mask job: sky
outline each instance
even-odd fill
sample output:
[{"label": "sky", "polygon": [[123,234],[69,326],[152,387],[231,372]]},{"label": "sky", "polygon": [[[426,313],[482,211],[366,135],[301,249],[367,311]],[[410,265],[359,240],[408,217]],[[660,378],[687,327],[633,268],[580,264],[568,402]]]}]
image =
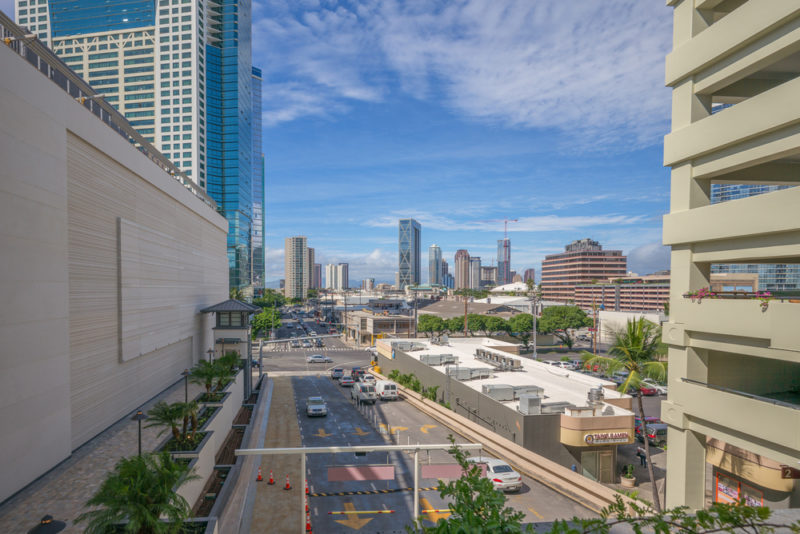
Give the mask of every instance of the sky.
[{"label": "sky", "polygon": [[[661,218],[668,210],[669,174],[662,164],[662,138],[669,130],[670,92],[664,86],[664,57],[671,48],[672,12],[663,2],[635,0],[367,0],[359,2],[326,0],[253,0],[253,64],[263,69],[263,147],[266,163],[266,235],[267,281],[283,278],[284,237],[305,234],[319,264],[349,262],[351,286],[367,276],[392,283],[397,266],[398,219],[411,216],[422,224],[422,282],[427,281],[427,248],[437,243],[452,268],[455,251],[463,247],[487,265],[496,264],[497,240],[503,238],[504,218],[519,220],[508,224],[512,268],[520,273],[531,266],[539,272],[544,255],[560,252],[570,241],[588,237],[628,255],[629,270],[644,274],[669,267],[668,248],[661,246]],[[0,9],[13,15],[13,0],[0,0]]]}]

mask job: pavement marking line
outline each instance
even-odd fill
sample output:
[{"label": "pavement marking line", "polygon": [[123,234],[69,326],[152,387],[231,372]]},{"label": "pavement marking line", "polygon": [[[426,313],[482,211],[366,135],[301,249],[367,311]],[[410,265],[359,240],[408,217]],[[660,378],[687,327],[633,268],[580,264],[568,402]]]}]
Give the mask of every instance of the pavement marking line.
[{"label": "pavement marking line", "polygon": [[367,432],[363,431],[360,427],[355,427],[355,432],[352,432],[356,435],[361,436],[365,436],[369,434],[369,432]]},{"label": "pavement marking line", "polygon": [[[358,530],[360,529],[370,522],[374,518],[360,518],[352,502],[347,502],[343,504],[346,511],[347,519],[343,520],[334,520],[338,523],[344,526]],[[333,514],[333,512],[329,512],[329,514]]]},{"label": "pavement marking line", "polygon": [[[357,494],[364,495],[386,494],[407,491],[413,491],[413,488],[397,488],[393,489],[389,489],[369,491],[363,491]],[[342,492],[330,493],[320,492],[316,493],[310,492],[309,497],[321,497],[344,496],[348,496],[356,494],[356,492]],[[426,487],[424,488],[419,488],[420,491],[437,491],[439,487]]]},{"label": "pavement marking line", "polygon": [[313,436],[318,437],[324,438],[332,436],[334,434],[330,434],[326,432],[325,431],[323,428],[320,428],[316,434],[313,434]]},{"label": "pavement marking line", "polygon": [[437,425],[427,424],[420,427],[420,431],[423,433],[428,434],[428,430],[439,427]]},{"label": "pavement marking line", "polygon": [[441,519],[447,519],[452,513],[448,510],[446,511],[434,509],[430,502],[426,498],[422,497],[418,500],[421,508],[421,513],[427,514],[427,518],[435,524]]},{"label": "pavement marking line", "polygon": [[541,520],[542,520],[545,518],[540,514],[534,509],[530,507],[528,507],[528,510],[531,512]]}]

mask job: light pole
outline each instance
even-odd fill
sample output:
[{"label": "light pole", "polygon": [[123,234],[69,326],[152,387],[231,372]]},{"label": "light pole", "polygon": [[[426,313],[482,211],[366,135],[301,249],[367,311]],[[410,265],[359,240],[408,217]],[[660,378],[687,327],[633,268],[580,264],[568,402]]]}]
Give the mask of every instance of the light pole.
[{"label": "light pole", "polygon": [[533,354],[532,356],[534,360],[538,360],[537,343],[537,320],[538,302],[539,294],[537,289],[532,288],[530,293],[531,297],[532,330],[533,348]]},{"label": "light pole", "polygon": [[214,361],[214,355],[216,351],[212,348],[211,348],[206,351],[209,357],[209,360],[212,364]]},{"label": "light pole", "polygon": [[185,393],[185,403],[188,403],[188,378],[191,374],[189,370],[185,369],[180,375],[184,377]]},{"label": "light pole", "polygon": [[143,420],[147,419],[147,415],[143,413],[143,412],[140,408],[135,415],[130,419],[138,422],[138,455],[141,456],[142,452],[141,425]]},{"label": "light pole", "polygon": [[42,517],[38,525],[28,531],[28,534],[55,534],[65,529],[66,523],[62,521],[56,520],[49,514]]}]

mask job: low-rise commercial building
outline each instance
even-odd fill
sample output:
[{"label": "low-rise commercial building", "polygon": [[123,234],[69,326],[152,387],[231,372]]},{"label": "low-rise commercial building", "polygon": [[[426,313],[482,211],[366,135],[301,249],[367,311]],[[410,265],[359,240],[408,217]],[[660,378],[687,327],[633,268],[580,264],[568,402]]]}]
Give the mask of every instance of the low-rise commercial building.
[{"label": "low-rise commercial building", "polygon": [[543,299],[565,303],[574,302],[576,285],[590,283],[599,280],[623,277],[627,274],[627,266],[626,257],[618,250],[606,250],[596,241],[589,239],[581,239],[566,245],[564,252],[546,256],[542,263],[541,278],[540,286]]},{"label": "low-rise commercial building", "polygon": [[617,446],[634,442],[634,415],[631,409],[631,397],[617,392],[615,383],[516,356],[517,345],[486,338],[452,338],[444,342],[421,339],[407,340],[377,340],[378,362],[383,374],[388,374],[395,369],[402,373],[413,373],[426,389],[437,388],[437,400],[448,404],[452,410],[493,432],[566,467],[573,467],[586,476],[604,482],[615,482],[617,478]]},{"label": "low-rise commercial building", "polygon": [[414,335],[414,319],[413,315],[394,314],[387,311],[380,312],[364,309],[352,312],[347,312],[343,319],[346,324],[346,339],[355,340],[362,345],[374,345],[376,339],[384,337],[400,337],[407,338]]}]

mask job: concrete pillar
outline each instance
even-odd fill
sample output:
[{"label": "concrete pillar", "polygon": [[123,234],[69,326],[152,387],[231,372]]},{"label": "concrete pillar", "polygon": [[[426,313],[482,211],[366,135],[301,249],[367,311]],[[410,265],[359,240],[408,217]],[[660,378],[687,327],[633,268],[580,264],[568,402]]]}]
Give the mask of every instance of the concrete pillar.
[{"label": "concrete pillar", "polygon": [[679,506],[687,506],[692,510],[703,509],[705,504],[705,455],[706,449],[705,436],[689,430],[678,429],[670,426],[668,432],[667,462],[668,468],[666,480],[666,508],[673,508]]}]

